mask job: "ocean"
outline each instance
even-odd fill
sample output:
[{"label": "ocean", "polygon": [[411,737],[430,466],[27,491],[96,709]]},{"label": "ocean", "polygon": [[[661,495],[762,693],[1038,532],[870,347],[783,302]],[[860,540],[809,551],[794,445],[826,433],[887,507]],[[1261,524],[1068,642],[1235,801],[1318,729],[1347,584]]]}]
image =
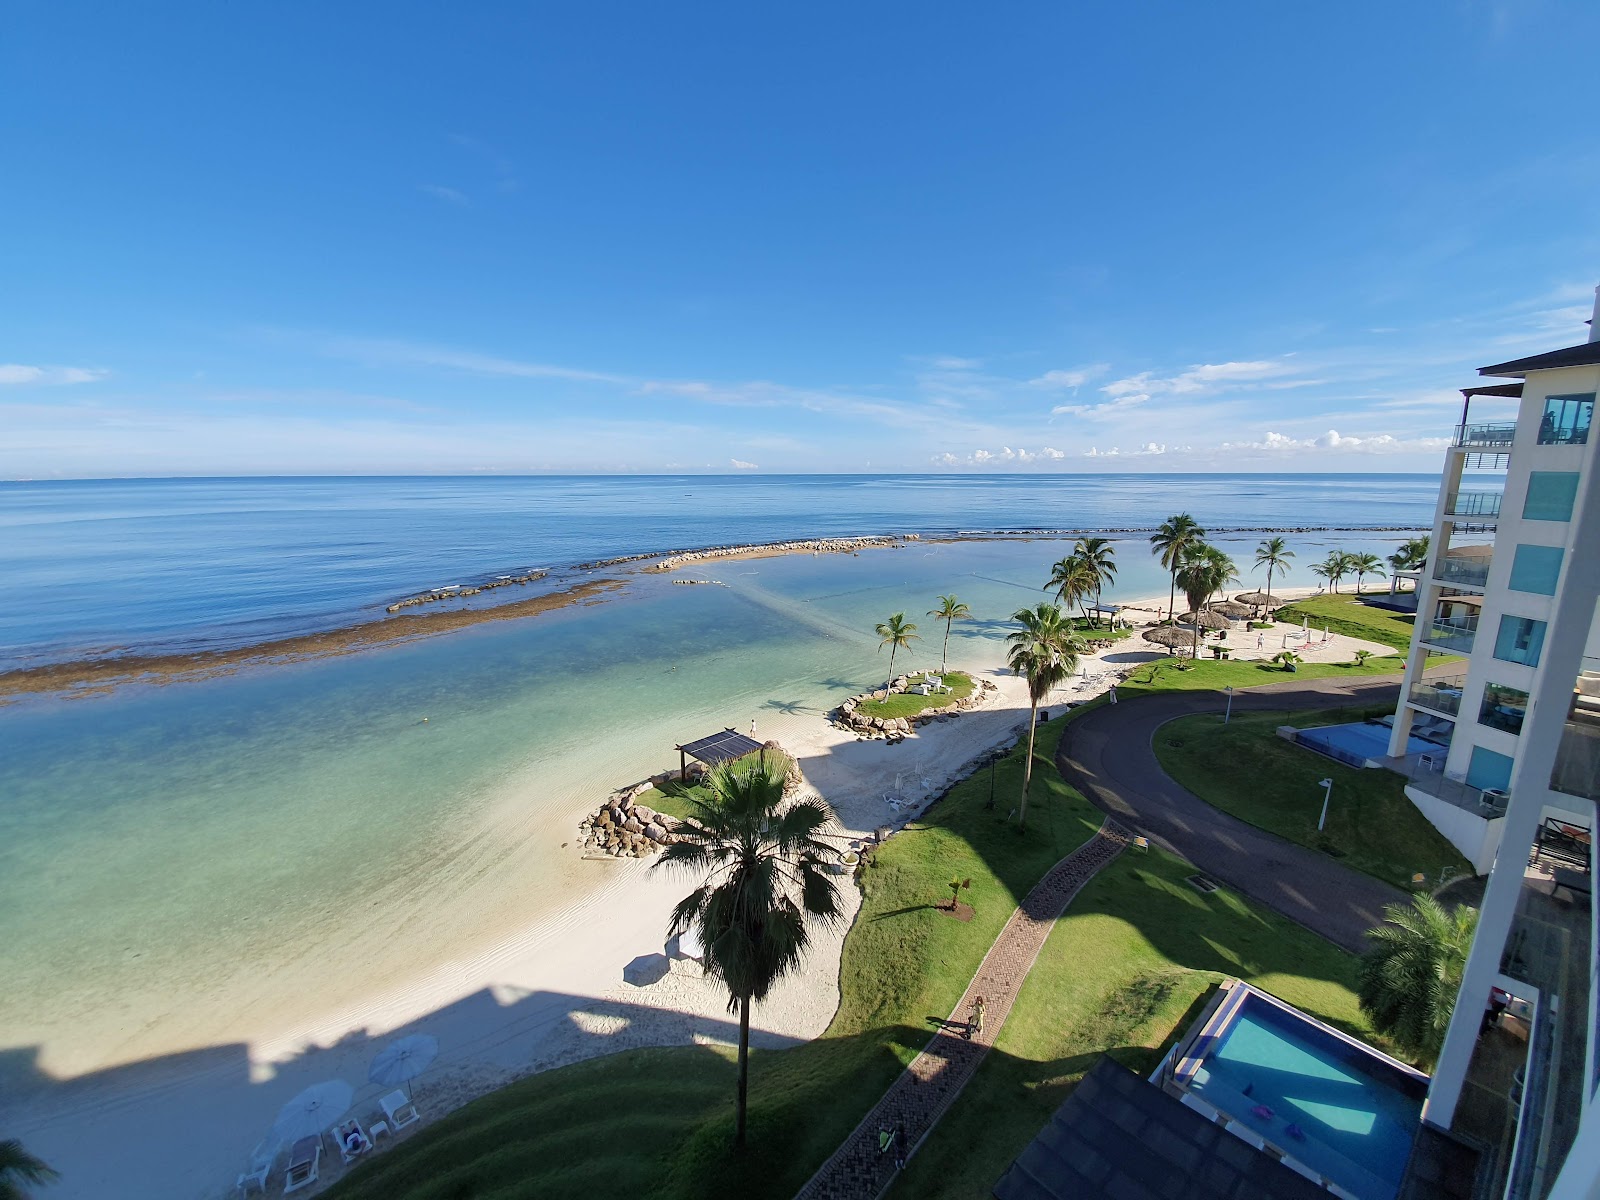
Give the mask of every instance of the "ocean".
[{"label": "ocean", "polygon": [[[856,554],[711,561],[684,572],[725,586],[674,587],[670,576],[632,575],[609,598],[390,647],[68,700],[34,696],[0,708],[0,1051],[0,1088],[22,1096],[42,1078],[68,1079],[360,1008],[365,997],[482,948],[599,885],[569,847],[578,820],[615,788],[676,763],[675,743],[732,725],[778,738],[884,676],[873,624],[904,610],[926,635],[896,666],[936,665],[940,638],[925,614],[938,594],[955,591],[975,612],[951,637],[952,662],[995,663],[1011,611],[1044,598],[1040,585],[1071,540],[1043,537],[925,542]],[[640,552],[832,534],[1143,527],[1184,509],[1212,530],[1257,526],[1425,527],[1438,486],[1433,476],[1175,476],[300,479],[14,483],[0,485],[0,640],[9,666],[119,651],[234,645],[376,618],[386,603],[426,588],[550,566],[553,583],[594,576],[576,564]],[[1116,539],[1120,575],[1108,598],[1165,594],[1166,577],[1137,533]],[[1390,554],[1404,532],[1291,534],[1298,564],[1288,584],[1310,583],[1305,566],[1334,546]],[[1246,575],[1259,535],[1217,535]]]}]

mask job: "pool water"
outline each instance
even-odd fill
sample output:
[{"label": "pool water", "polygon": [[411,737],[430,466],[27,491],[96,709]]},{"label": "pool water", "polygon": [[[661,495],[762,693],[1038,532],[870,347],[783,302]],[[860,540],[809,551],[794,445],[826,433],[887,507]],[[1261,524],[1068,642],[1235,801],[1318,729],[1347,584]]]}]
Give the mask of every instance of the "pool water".
[{"label": "pool water", "polygon": [[1397,1193],[1420,1119],[1427,1079],[1256,994],[1246,996],[1188,1085],[1190,1091],[1361,1200],[1391,1200]]},{"label": "pool water", "polygon": [[[1296,736],[1298,742],[1347,764],[1355,766],[1364,766],[1366,759],[1381,759],[1388,756],[1389,727],[1368,721],[1347,724],[1301,729]],[[1408,740],[1407,753],[1440,753],[1441,749],[1438,745],[1412,735]]]}]

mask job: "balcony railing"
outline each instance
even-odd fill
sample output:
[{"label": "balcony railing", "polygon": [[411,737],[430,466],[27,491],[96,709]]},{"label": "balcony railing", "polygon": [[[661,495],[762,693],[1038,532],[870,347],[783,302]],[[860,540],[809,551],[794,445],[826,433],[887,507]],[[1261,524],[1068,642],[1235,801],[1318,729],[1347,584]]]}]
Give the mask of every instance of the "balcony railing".
[{"label": "balcony railing", "polygon": [[1464,491],[1457,493],[1448,500],[1446,510],[1448,516],[1459,517],[1495,518],[1500,516],[1503,493],[1496,491]]},{"label": "balcony railing", "polygon": [[1436,563],[1434,578],[1441,582],[1458,586],[1484,587],[1489,573],[1490,555],[1454,555],[1448,553],[1439,557]]},{"label": "balcony railing", "polygon": [[1497,422],[1493,423],[1467,424],[1456,427],[1455,445],[1472,449],[1480,449],[1509,448],[1514,441],[1516,426],[1515,422],[1509,423]]},{"label": "balcony railing", "polygon": [[1449,678],[1423,680],[1411,686],[1408,696],[1410,702],[1448,716],[1456,716],[1459,711],[1465,679],[1463,675]]},{"label": "balcony railing", "polygon": [[1453,654],[1471,655],[1478,626],[1478,617],[1436,620],[1430,624],[1422,639],[1429,645]]},{"label": "balcony railing", "polygon": [[1552,772],[1550,784],[1552,790],[1594,801],[1600,801],[1600,727],[1587,721],[1568,721],[1565,725]]}]

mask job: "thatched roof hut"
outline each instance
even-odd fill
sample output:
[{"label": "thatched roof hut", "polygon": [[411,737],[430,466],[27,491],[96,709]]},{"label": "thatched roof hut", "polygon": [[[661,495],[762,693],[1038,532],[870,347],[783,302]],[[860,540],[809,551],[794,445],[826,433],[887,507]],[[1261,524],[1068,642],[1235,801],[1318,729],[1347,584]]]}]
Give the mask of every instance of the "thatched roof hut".
[{"label": "thatched roof hut", "polygon": [[1195,630],[1165,625],[1161,625],[1145,629],[1142,635],[1145,640],[1152,643],[1165,646],[1171,649],[1181,647],[1187,649],[1192,649],[1197,646],[1199,638]]},{"label": "thatched roof hut", "polygon": [[1231,623],[1226,616],[1210,611],[1203,611],[1199,613],[1186,613],[1180,619],[1182,624],[1193,626],[1209,630],[1218,630],[1230,628]]},{"label": "thatched roof hut", "polygon": [[1207,611],[1221,615],[1230,620],[1242,620],[1251,617],[1255,610],[1248,604],[1232,601],[1224,601],[1210,605]]},{"label": "thatched roof hut", "polygon": [[1254,591],[1237,595],[1233,598],[1238,603],[1255,606],[1275,607],[1283,603],[1282,599],[1264,592]]}]

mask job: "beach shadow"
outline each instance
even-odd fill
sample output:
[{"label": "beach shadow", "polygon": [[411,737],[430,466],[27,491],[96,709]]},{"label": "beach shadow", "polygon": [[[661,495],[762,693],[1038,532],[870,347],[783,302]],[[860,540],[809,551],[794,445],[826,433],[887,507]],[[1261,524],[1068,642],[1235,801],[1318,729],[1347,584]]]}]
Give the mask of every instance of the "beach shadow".
[{"label": "beach shadow", "polygon": [[816,707],[807,705],[800,701],[790,701],[771,699],[764,702],[762,707],[788,715],[819,714],[825,711]]},{"label": "beach shadow", "polygon": [[869,919],[874,922],[883,920],[916,912],[933,910],[940,906],[931,902],[922,904],[910,905],[897,909],[891,910],[876,914]]}]

